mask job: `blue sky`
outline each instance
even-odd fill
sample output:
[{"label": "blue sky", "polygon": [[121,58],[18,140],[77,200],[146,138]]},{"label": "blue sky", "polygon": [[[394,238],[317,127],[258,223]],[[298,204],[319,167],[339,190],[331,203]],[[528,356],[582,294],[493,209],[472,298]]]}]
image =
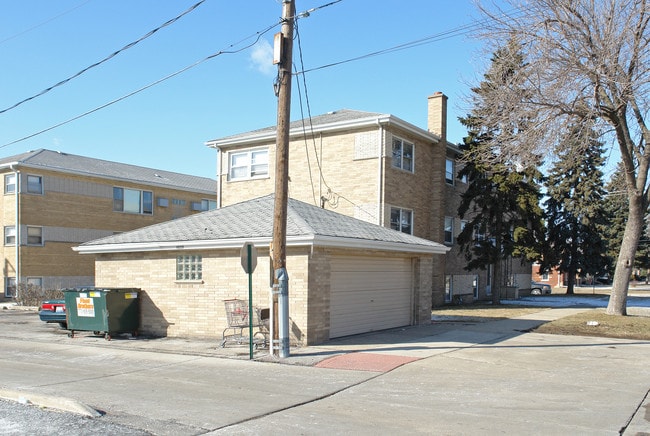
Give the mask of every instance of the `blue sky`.
[{"label": "blue sky", "polygon": [[[42,148],[214,178],[216,170],[216,152],[203,144],[208,140],[276,124],[277,101],[272,86],[277,71],[270,63],[273,34],[280,30],[279,25],[268,31],[252,48],[243,48],[254,42],[257,34],[280,22],[281,0],[254,0],[246,1],[206,0],[196,9],[127,50],[69,82],[0,115],[0,157]],[[467,35],[435,37],[475,22],[479,15],[471,0],[411,0],[399,2],[384,0],[344,0],[316,11],[298,21],[301,50],[294,44],[294,62],[299,69],[313,70],[300,79],[303,110],[307,115],[306,93],[312,116],[343,108],[388,113],[426,129],[427,97],[440,90],[449,96],[449,141],[460,142],[465,132],[456,119],[468,112],[463,100],[487,63],[480,51],[479,43]],[[0,72],[0,111],[5,109],[73,75],[141,37],[195,5],[200,0],[24,0],[4,3],[0,17],[0,55],[4,64]],[[84,117],[15,144],[5,145],[96,109],[219,52],[244,49],[237,54],[221,54],[167,80]],[[424,39],[422,45],[320,69],[323,66]],[[331,0],[296,0],[298,12],[325,5]],[[299,91],[293,80],[292,120],[301,118]]]}]

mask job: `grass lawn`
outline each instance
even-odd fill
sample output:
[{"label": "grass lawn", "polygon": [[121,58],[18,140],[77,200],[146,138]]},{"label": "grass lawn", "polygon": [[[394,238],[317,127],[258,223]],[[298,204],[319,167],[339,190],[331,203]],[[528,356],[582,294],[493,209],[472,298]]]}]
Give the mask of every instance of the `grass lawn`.
[{"label": "grass lawn", "polygon": [[[592,336],[644,340],[650,340],[650,309],[628,308],[628,316],[613,316],[605,314],[605,309],[599,308],[587,309],[583,312],[543,324],[533,331],[548,334]],[[547,310],[548,307],[509,305],[496,305],[481,303],[474,304],[436,308],[431,312],[434,319],[439,321],[484,322],[496,319],[514,318],[528,314]],[[556,298],[563,298],[561,294]]]}]

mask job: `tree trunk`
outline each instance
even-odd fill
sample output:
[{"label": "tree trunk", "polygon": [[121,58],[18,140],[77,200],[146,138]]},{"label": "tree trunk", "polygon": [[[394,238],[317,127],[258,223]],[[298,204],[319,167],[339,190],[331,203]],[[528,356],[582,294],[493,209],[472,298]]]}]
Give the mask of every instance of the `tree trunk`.
[{"label": "tree trunk", "polygon": [[642,235],[644,214],[643,200],[642,196],[636,195],[631,195],[629,199],[629,213],[615,270],[610,298],[606,311],[610,315],[626,315],[626,303],[630,279],[639,240]]},{"label": "tree trunk", "polygon": [[574,294],[574,290],[575,280],[576,273],[575,268],[572,267],[571,266],[567,272],[567,289],[566,294],[570,295]]},{"label": "tree trunk", "polygon": [[494,265],[493,277],[492,294],[492,302],[495,306],[500,304],[500,297],[502,289],[502,261],[498,260]]}]

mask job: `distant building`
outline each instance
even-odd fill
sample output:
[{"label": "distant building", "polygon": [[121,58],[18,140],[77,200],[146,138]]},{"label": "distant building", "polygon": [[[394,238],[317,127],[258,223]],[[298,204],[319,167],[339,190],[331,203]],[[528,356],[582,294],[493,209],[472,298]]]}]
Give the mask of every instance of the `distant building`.
[{"label": "distant building", "polygon": [[102,160],[42,149],[0,159],[0,175],[4,183],[4,193],[0,208],[4,241],[2,247],[4,290],[0,299],[15,296],[17,283],[36,285],[48,290],[84,285],[94,285],[94,259],[76,254],[71,248],[87,241],[182,217],[216,207],[216,180]]}]

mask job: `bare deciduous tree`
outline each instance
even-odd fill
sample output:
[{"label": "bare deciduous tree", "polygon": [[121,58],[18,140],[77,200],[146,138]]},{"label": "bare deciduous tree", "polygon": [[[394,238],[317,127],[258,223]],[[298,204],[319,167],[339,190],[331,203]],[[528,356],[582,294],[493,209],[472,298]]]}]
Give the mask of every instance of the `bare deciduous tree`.
[{"label": "bare deciduous tree", "polygon": [[[525,57],[526,66],[512,78],[513,86],[504,86],[492,90],[493,109],[487,116],[490,123],[507,125],[510,120],[528,119],[527,123],[518,126],[506,140],[501,136],[497,158],[507,161],[529,162],[552,154],[567,125],[574,119],[592,119],[599,124],[604,138],[620,150],[629,202],[629,214],[615,272],[612,293],[606,313],[625,316],[630,273],[650,198],[647,181],[650,162],[650,151],[646,146],[650,140],[650,133],[646,120],[650,106],[650,0],[503,0],[512,9],[500,8],[482,3],[481,9],[489,18],[483,34],[490,45],[489,50],[495,52],[495,46],[512,38],[517,40]],[[496,145],[485,144],[494,151]],[[492,160],[496,155],[486,153]],[[521,87],[528,91],[522,94]]]}]

